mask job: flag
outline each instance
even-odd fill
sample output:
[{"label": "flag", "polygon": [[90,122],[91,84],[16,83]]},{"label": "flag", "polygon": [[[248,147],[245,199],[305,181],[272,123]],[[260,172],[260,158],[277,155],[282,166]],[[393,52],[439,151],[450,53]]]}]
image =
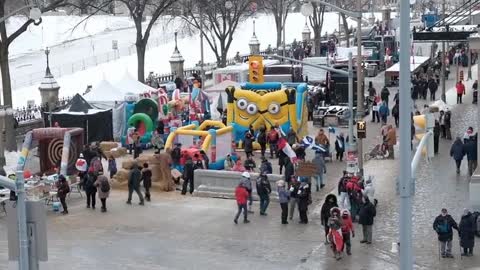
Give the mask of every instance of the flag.
[{"label": "flag", "polygon": [[296,155],[295,153],[285,138],[281,137],[278,142],[278,146],[279,150],[281,150],[291,159],[296,159]]},{"label": "flag", "polygon": [[309,149],[314,151],[317,152],[326,153],[328,152],[326,147],[324,146],[315,144],[315,143],[314,139],[310,136],[306,136],[302,139],[301,143],[305,149]]}]

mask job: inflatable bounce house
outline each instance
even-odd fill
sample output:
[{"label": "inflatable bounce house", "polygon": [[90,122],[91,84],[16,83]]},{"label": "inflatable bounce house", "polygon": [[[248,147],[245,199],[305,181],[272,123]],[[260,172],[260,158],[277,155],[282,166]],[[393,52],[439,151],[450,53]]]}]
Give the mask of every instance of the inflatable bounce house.
[{"label": "inflatable bounce house", "polygon": [[83,141],[84,130],[81,128],[56,128],[40,128],[34,129],[26,134],[26,135],[17,165],[17,170],[23,171],[30,151],[35,142],[38,142],[38,152],[40,159],[40,173],[57,173],[55,168],[60,168],[60,173],[64,175],[69,175],[75,172],[75,163],[83,148],[84,139]]},{"label": "inflatable bounce house", "polygon": [[233,127],[235,142],[240,142],[244,136],[250,125],[252,125],[254,130],[257,130],[263,126],[268,130],[273,126],[278,125],[286,134],[291,126],[297,133],[299,137],[303,137],[308,134],[308,128],[307,121],[308,113],[306,103],[307,87],[307,83],[293,84],[269,83],[263,83],[257,84],[248,83],[241,85],[240,89],[232,87],[226,88],[227,96],[227,125]]},{"label": "inflatable bounce house", "polygon": [[[135,127],[141,136],[141,143],[144,148],[149,148],[151,137],[157,126],[158,121],[163,121],[164,125],[164,133],[169,135],[171,128],[178,128],[196,121],[203,120],[204,116],[210,115],[210,102],[208,96],[196,86],[191,93],[182,94],[178,88],[173,91],[171,100],[169,100],[168,95],[165,89],[161,88],[156,91],[141,94],[139,100],[137,95],[132,94],[125,97],[126,104],[125,109],[126,124],[122,138],[122,144],[126,144],[127,133],[133,129]],[[188,109],[190,123],[184,123],[181,115]]]},{"label": "inflatable bounce house", "polygon": [[180,143],[182,148],[182,156],[188,156],[193,157],[193,155],[198,154],[200,150],[204,150],[209,158],[209,169],[223,169],[226,156],[233,152],[232,145],[232,136],[233,126],[226,126],[220,121],[204,120],[201,125],[193,124],[180,127],[172,131],[168,137],[165,144],[165,148],[172,148],[175,144]]}]

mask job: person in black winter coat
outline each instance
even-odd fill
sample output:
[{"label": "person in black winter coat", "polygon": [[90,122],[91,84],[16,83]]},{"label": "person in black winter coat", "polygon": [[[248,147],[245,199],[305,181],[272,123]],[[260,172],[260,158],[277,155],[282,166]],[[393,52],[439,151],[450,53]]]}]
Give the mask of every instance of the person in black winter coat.
[{"label": "person in black winter coat", "polygon": [[374,222],[374,218],[376,215],[376,210],[375,206],[371,203],[368,197],[364,197],[364,203],[361,207],[359,213],[359,224],[362,225],[363,235],[363,240],[360,241],[360,243],[364,243],[371,244],[372,242],[372,227]]},{"label": "person in black winter coat", "polygon": [[134,163],[131,170],[129,174],[128,187],[129,190],[127,204],[131,204],[132,195],[134,191],[136,192],[138,196],[140,201],[139,205],[144,205],[144,199],[142,194],[140,190],[140,185],[141,179],[142,177],[141,172],[137,164],[135,163]]},{"label": "person in black winter coat", "polygon": [[448,214],[447,209],[443,208],[440,215],[436,217],[433,224],[433,228],[437,233],[440,244],[441,255],[444,259],[446,257],[453,258],[453,255],[451,253],[453,234],[453,229],[459,229],[454,219]]},{"label": "person in black winter coat", "polygon": [[271,187],[268,177],[265,173],[261,172],[259,177],[256,182],[256,187],[258,195],[260,199],[260,215],[266,216],[267,215],[266,211],[268,207],[270,201],[270,197],[269,197],[272,190]]},{"label": "person in black winter coat", "polygon": [[261,127],[257,135],[257,141],[259,144],[261,148],[261,156],[264,157],[265,157],[266,148],[267,140],[267,136],[265,127]]},{"label": "person in black winter coat", "polygon": [[95,185],[93,184],[97,181],[97,176],[94,172],[92,167],[89,171],[84,177],[84,187],[87,199],[87,206],[85,207],[95,209],[96,203],[96,195],[97,189]]},{"label": "person in black winter coat", "polygon": [[434,81],[436,80],[430,79],[429,84],[428,82],[428,87],[430,91],[430,99],[431,101],[435,101],[435,94],[438,88],[438,86],[436,82]]},{"label": "person in black winter coat", "polygon": [[459,224],[459,229],[460,245],[463,249],[462,256],[473,256],[473,249],[475,240],[476,222],[475,218],[469,210],[465,209],[463,215]]},{"label": "person in black winter coat", "polygon": [[262,157],[262,159],[260,167],[260,173],[264,172],[266,174],[271,174],[273,173],[272,164],[264,157]]},{"label": "person in black winter coat", "polygon": [[253,144],[254,138],[252,134],[251,134],[249,130],[248,129],[245,133],[244,144],[244,150],[246,154],[247,158],[251,156],[253,156]]},{"label": "person in black winter coat", "polygon": [[145,190],[145,198],[148,202],[149,201],[151,200],[150,189],[152,185],[152,172],[149,168],[148,164],[144,162],[143,166],[142,175],[142,179]]},{"label": "person in black winter coat", "polygon": [[440,131],[440,125],[438,120],[435,120],[435,123],[433,131],[434,139],[434,154],[438,154],[439,147]]},{"label": "person in black winter coat", "polygon": [[288,184],[288,186],[290,186],[291,178],[294,174],[295,173],[293,164],[288,156],[286,156],[284,157],[285,167],[285,180]]},{"label": "person in black winter coat", "polygon": [[338,160],[341,162],[343,161],[343,157],[345,150],[345,138],[343,133],[341,133],[336,137],[335,146],[336,156],[336,160]]},{"label": "person in black winter coat", "polygon": [[307,214],[308,210],[308,206],[311,202],[311,194],[310,183],[308,183],[307,178],[303,177],[302,177],[300,181],[301,182],[298,191],[298,207],[300,218],[300,224],[308,224],[308,218]]},{"label": "person in black winter coat", "polygon": [[331,215],[330,210],[335,207],[338,207],[337,201],[337,197],[334,194],[330,194],[325,197],[325,199],[321,209],[321,224],[324,226],[325,232],[326,243],[328,243],[328,236],[329,230],[328,221]]},{"label": "person in black winter coat", "polygon": [[184,195],[186,194],[188,184],[190,184],[190,194],[192,194],[194,190],[193,182],[194,180],[194,164],[192,159],[189,155],[187,158],[184,166],[183,177],[182,177],[184,181],[183,183],[182,190],[181,194]]},{"label": "person in black winter coat", "polygon": [[456,171],[458,175],[460,172],[461,163],[465,155],[463,143],[459,136],[458,136],[452,145],[450,151],[450,156],[455,160],[456,166]]},{"label": "person in black winter coat", "polygon": [[464,145],[464,151],[467,156],[468,164],[468,170],[469,176],[473,175],[473,173],[475,170],[477,166],[477,135],[475,135],[467,141]]}]

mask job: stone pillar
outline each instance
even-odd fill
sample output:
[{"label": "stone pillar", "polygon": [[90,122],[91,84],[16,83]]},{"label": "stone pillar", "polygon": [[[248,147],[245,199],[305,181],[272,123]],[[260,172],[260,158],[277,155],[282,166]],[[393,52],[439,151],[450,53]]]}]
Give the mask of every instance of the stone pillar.
[{"label": "stone pillar", "polygon": [[173,53],[169,61],[170,63],[171,69],[171,73],[176,77],[178,77],[182,79],[184,78],[184,60],[178,49],[177,44],[177,32],[175,32],[175,48]]},{"label": "stone pillar", "polygon": [[[478,196],[480,189],[480,169],[477,165],[477,168],[473,174],[470,180],[469,189],[469,196],[470,206],[475,209],[480,208],[480,196]],[[469,45],[470,49],[475,50],[480,50],[480,30],[479,33],[473,34],[468,38]],[[480,129],[480,110],[478,110],[478,102],[477,104],[477,130],[476,128],[477,134]],[[477,157],[480,152],[480,147],[478,144],[480,141],[477,137]],[[477,70],[477,79],[480,78],[480,67]]]}]

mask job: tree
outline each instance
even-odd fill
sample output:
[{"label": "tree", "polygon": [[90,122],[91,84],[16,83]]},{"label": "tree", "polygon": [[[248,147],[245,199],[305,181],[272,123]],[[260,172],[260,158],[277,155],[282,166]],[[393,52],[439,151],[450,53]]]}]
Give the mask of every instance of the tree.
[{"label": "tree", "polygon": [[[240,22],[253,13],[249,8],[252,0],[192,0],[186,0],[183,4],[183,12],[181,16],[188,25],[202,32],[205,39],[215,55],[218,67],[226,67],[227,55],[232,42],[234,33]],[[201,12],[204,15],[200,16]]]},{"label": "tree", "polygon": [[[12,91],[10,74],[9,63],[9,47],[16,38],[26,31],[31,24],[38,25],[42,22],[41,18],[35,22],[32,18],[27,18],[27,20],[17,29],[10,34],[7,33],[6,24],[6,20],[0,21],[0,70],[2,79],[3,101],[3,106],[12,108]],[[13,115],[9,115],[5,118],[6,148],[9,151],[16,151],[17,149],[14,128],[14,122]],[[51,0],[47,5],[39,7],[42,12],[46,12],[65,5],[69,3],[64,0]],[[17,6],[18,3],[12,6],[9,0],[0,0],[0,18],[4,18],[5,16],[10,15],[10,7]],[[29,9],[25,8],[15,15],[28,13]]]},{"label": "tree", "polygon": [[309,21],[314,33],[314,44],[315,56],[320,56],[321,46],[321,36],[324,19],[325,7],[324,5],[318,4],[314,2],[312,2],[313,10],[313,14],[309,17]]},{"label": "tree", "polygon": [[288,14],[289,10],[293,7],[297,0],[263,0],[263,9],[268,13],[273,14],[275,21],[277,36],[276,44],[277,48],[281,46],[282,42],[282,34]]},{"label": "tree", "polygon": [[[350,28],[349,27],[347,19],[349,17],[341,12],[340,15],[342,22],[343,26],[343,30],[345,34],[346,44],[347,47],[350,47],[350,34],[352,34],[352,32]],[[358,11],[358,4],[356,1],[342,0],[337,0],[337,6],[343,9],[351,11]],[[357,0],[360,1],[361,10],[364,10],[364,8],[369,6],[371,1],[372,0]]]},{"label": "tree", "polygon": [[[161,15],[165,14],[177,0],[117,0],[122,3],[129,9],[129,14],[133,19],[136,29],[136,40],[135,44],[137,52],[137,63],[138,67],[137,72],[138,81],[145,82],[145,58],[146,48],[150,35],[151,30]],[[145,20],[147,15],[149,15],[147,25],[144,32],[142,22]]]}]

